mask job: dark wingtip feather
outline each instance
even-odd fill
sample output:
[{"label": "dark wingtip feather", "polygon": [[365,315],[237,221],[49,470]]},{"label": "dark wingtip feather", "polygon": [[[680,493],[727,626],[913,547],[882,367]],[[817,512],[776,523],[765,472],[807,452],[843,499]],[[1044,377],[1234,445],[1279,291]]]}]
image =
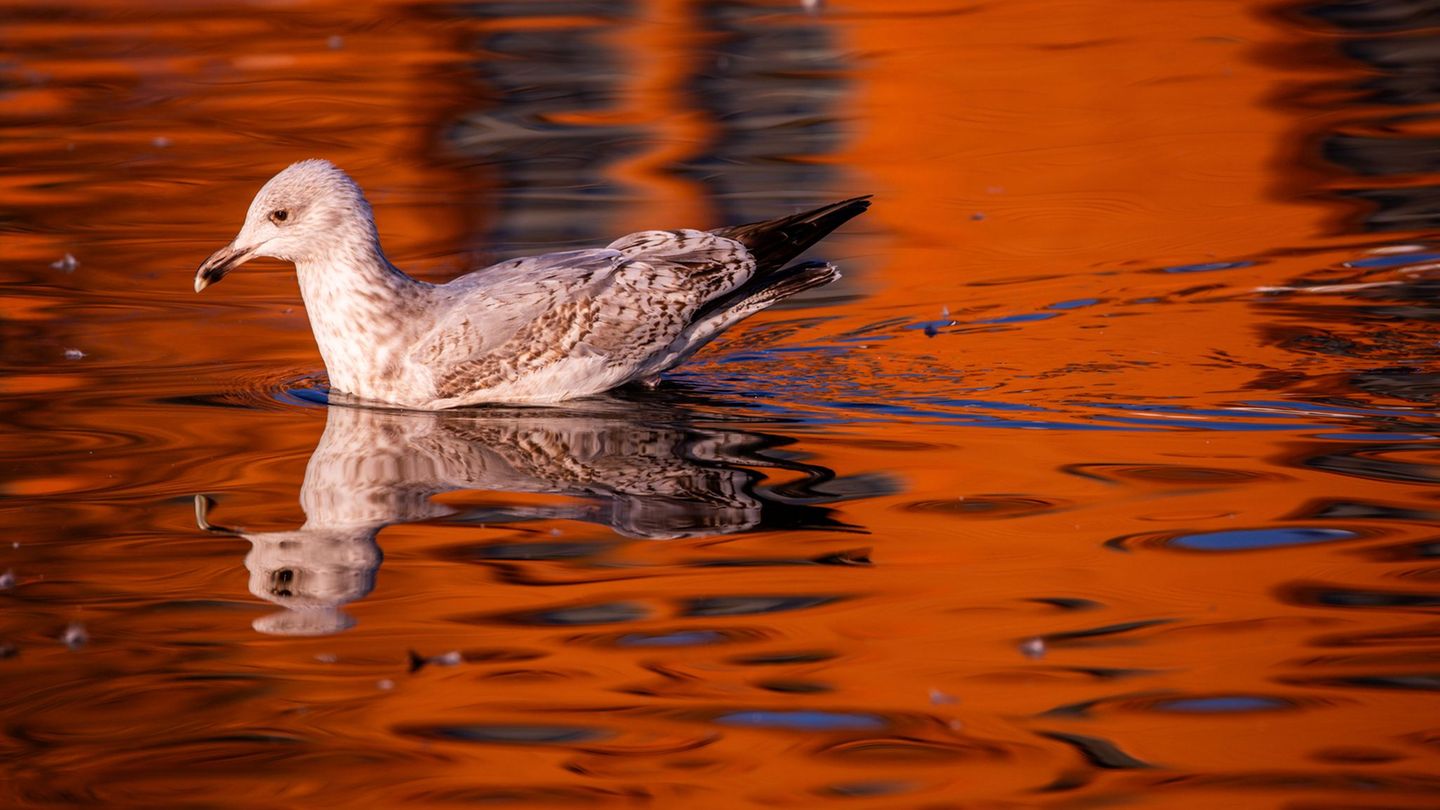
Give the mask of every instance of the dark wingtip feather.
[{"label": "dark wingtip feather", "polygon": [[758,271],[763,274],[782,267],[846,222],[870,208],[872,195],[866,194],[826,205],[801,213],[772,220],[716,229],[713,233],[742,242],[755,257]]}]

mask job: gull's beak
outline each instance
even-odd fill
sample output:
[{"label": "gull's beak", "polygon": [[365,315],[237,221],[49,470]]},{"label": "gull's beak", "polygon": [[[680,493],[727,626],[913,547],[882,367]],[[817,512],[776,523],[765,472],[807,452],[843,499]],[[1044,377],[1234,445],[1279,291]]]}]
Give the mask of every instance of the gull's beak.
[{"label": "gull's beak", "polygon": [[255,247],[239,249],[232,243],[214,253],[203,262],[197,272],[194,283],[195,291],[199,293],[208,286],[219,281],[231,270],[249,260],[254,255]]}]

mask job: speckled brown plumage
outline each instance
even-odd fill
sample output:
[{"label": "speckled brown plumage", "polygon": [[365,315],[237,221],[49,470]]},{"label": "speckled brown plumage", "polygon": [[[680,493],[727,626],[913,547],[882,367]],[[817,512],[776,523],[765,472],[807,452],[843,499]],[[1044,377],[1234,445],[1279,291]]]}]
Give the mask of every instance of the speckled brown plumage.
[{"label": "speckled brown plumage", "polygon": [[785,268],[784,264],[869,205],[862,197],[781,219],[717,230],[649,230],[622,237],[607,247],[514,259],[437,286],[417,281],[390,264],[381,250],[370,207],[356,183],[325,160],[296,163],[271,179],[254,198],[239,236],[200,267],[195,289],[202,289],[253,255],[293,260],[316,339],[335,389],[363,399],[429,410],[485,402],[552,402],[598,393],[632,381],[652,379],[680,362],[736,322],[786,296],[839,278],[833,266],[815,263]]}]

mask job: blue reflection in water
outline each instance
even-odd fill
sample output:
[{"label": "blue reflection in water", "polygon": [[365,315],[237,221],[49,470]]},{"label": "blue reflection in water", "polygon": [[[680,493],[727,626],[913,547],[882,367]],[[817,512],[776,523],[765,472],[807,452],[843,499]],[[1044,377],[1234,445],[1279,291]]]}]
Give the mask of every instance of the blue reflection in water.
[{"label": "blue reflection in water", "polygon": [[1193,550],[1218,551],[1250,550],[1301,545],[1353,538],[1359,536],[1354,532],[1345,530],[1302,527],[1298,528],[1249,529],[1182,535],[1178,536],[1169,541],[1170,545]]},{"label": "blue reflection in water", "polygon": [[1028,322],[1047,320],[1052,318],[1057,317],[1058,313],[1027,313],[973,321],[972,324],[1002,324]]},{"label": "blue reflection in water", "polygon": [[702,630],[700,631],[681,631],[663,634],[631,634],[623,636],[617,641],[620,646],[635,647],[660,646],[685,646],[700,645],[718,642],[724,638],[723,634],[716,631]]},{"label": "blue reflection in water", "polygon": [[1397,267],[1440,259],[1440,253],[1409,253],[1378,256],[1346,262],[1345,266],[1352,268],[1362,268],[1369,269]]},{"label": "blue reflection in water", "polygon": [[1056,310],[1067,310],[1083,308],[1093,306],[1101,302],[1101,299],[1095,298],[1083,298],[1057,302],[1049,305],[1045,308]]},{"label": "blue reflection in water", "polygon": [[809,710],[781,711],[767,710],[754,710],[730,713],[716,718],[716,722],[736,726],[767,728],[781,728],[812,731],[870,730],[884,728],[887,724],[882,718],[872,715],[853,713],[843,713]]},{"label": "blue reflection in water", "polygon": [[1232,713],[1280,710],[1294,708],[1293,704],[1282,699],[1259,696],[1236,695],[1200,698],[1187,698],[1162,701],[1155,704],[1157,710],[1190,713]]}]

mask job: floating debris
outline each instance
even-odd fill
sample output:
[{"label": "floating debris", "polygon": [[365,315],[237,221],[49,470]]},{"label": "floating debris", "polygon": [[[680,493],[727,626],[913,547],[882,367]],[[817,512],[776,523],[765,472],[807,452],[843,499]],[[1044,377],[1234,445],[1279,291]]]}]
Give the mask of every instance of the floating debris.
[{"label": "floating debris", "polygon": [[1033,638],[1023,641],[1019,646],[1020,652],[1026,657],[1032,659],[1040,659],[1044,657],[1047,651],[1046,643],[1043,638]]},{"label": "floating debris", "polygon": [[50,264],[50,268],[67,273],[73,272],[79,265],[79,261],[71,253],[67,252],[62,258]]},{"label": "floating debris", "polygon": [[61,638],[62,642],[71,650],[76,650],[86,645],[89,640],[89,636],[85,628],[79,622],[74,622],[69,625],[64,632]]},{"label": "floating debris", "polygon": [[338,50],[344,47],[344,38],[339,35],[332,35],[327,38],[327,47],[332,50]]},{"label": "floating debris", "polygon": [[941,328],[954,326],[958,323],[952,319],[948,305],[942,305],[939,321],[929,321],[924,323],[922,328],[925,335],[932,338],[939,334]]},{"label": "floating debris", "polygon": [[377,688],[383,691],[388,691],[393,689],[395,685],[394,681],[390,679],[382,679],[376,682]]},{"label": "floating debris", "polygon": [[64,353],[65,358],[69,360],[77,360],[85,358],[88,355],[83,351],[76,348],[67,348]]},{"label": "floating debris", "polygon": [[464,658],[460,651],[454,650],[439,655],[427,657],[412,650],[409,653],[409,672],[414,674],[428,665],[445,666],[454,666],[463,662]]},{"label": "floating debris", "polygon": [[336,655],[332,653],[319,653],[314,656],[314,658],[317,662],[329,664],[337,663],[338,659]]},{"label": "floating debris", "polygon": [[19,653],[19,648],[15,644],[7,642],[0,642],[0,660],[6,660],[18,657]]},{"label": "floating debris", "polygon": [[156,148],[166,148],[172,145],[172,141],[170,138],[163,136],[157,136],[151,139],[151,145]]},{"label": "floating debris", "polygon": [[0,590],[7,590],[14,587],[17,583],[17,578],[12,569],[8,569],[2,574],[0,574]]},{"label": "floating debris", "polygon": [[971,215],[970,219],[973,221],[982,221],[986,219],[986,215],[982,212],[976,212]]}]

